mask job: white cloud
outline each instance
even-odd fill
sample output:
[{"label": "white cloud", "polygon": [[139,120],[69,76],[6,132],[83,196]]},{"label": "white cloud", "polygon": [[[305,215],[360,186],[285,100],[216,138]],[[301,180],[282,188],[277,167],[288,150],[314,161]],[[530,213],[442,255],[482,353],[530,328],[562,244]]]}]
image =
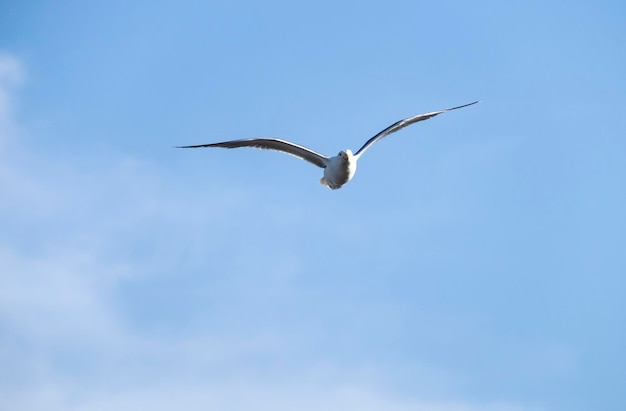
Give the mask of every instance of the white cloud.
[{"label": "white cloud", "polygon": [[249,410],[286,411],[296,410],[309,411],[325,410],[398,411],[521,411],[540,410],[534,407],[524,407],[503,403],[470,405],[449,401],[424,401],[383,392],[374,387],[360,384],[312,381],[300,376],[289,381],[274,382],[241,380],[231,381],[170,380],[147,386],[137,381],[134,387],[127,387],[119,389],[66,386],[55,382],[40,387],[29,395],[15,398],[13,404],[17,410],[30,411],[45,409],[51,411],[70,410],[74,411],[127,410],[148,409],[156,411],[176,409],[245,411]]},{"label": "white cloud", "polygon": [[68,344],[75,343],[77,339],[87,338],[101,342],[109,341],[115,324],[112,314],[106,304],[105,298],[110,287],[110,278],[120,276],[124,269],[120,267],[106,267],[104,272],[97,267],[102,263],[93,260],[94,256],[89,255],[78,250],[58,250],[58,254],[40,257],[17,254],[15,250],[3,246],[0,250],[0,261],[2,261],[2,273],[0,277],[0,309],[2,317],[15,333],[29,339],[50,344]]},{"label": "white cloud", "polygon": [[22,81],[24,77],[24,73],[20,63],[16,58],[8,54],[0,52],[0,149],[1,151],[5,141],[14,133],[14,129],[12,120],[13,112],[13,96],[12,92]]}]

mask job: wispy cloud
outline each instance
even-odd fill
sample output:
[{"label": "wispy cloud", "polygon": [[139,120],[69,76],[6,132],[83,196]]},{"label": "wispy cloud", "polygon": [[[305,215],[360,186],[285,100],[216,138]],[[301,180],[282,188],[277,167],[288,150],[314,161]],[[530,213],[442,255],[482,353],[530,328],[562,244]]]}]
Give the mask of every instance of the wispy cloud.
[{"label": "wispy cloud", "polygon": [[8,128],[12,125],[12,120],[13,96],[12,92],[16,87],[22,83],[24,76],[24,72],[18,59],[9,54],[0,52],[0,134],[4,139],[10,131]]},{"label": "wispy cloud", "polygon": [[114,409],[122,411],[139,409],[164,410],[179,408],[190,410],[239,410],[284,411],[296,409],[310,411],[322,409],[332,411],[355,409],[367,411],[519,411],[541,410],[540,408],[524,407],[503,403],[476,405],[442,401],[423,401],[381,392],[374,387],[356,383],[338,383],[334,381],[308,381],[304,380],[273,382],[242,380],[232,381],[185,379],[176,378],[158,382],[128,381],[133,386],[113,389],[109,387],[89,387],[53,382],[40,387],[28,396],[22,396],[12,403],[18,409],[30,411],[44,408],[51,411],[70,410],[107,410]]}]

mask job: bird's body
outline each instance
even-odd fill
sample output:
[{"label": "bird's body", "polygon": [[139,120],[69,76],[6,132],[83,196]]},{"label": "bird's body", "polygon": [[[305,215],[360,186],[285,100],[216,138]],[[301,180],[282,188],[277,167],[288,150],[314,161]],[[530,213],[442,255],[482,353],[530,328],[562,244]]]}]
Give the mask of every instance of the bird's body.
[{"label": "bird's body", "polygon": [[352,179],[356,171],[357,163],[356,159],[350,150],[346,150],[341,152],[336,156],[329,159],[328,164],[324,170],[324,177],[320,178],[320,183],[332,189],[338,189]]},{"label": "bird's body", "polygon": [[278,151],[298,157],[324,169],[324,176],[320,179],[320,183],[334,190],[340,188],[352,179],[356,171],[358,161],[362,154],[372,145],[382,138],[416,122],[425,120],[445,112],[469,106],[479,102],[475,101],[471,103],[460,106],[414,116],[394,123],[371,138],[354,154],[349,149],[339,152],[337,156],[331,157],[325,156],[305,147],[283,140],[272,138],[262,138],[235,140],[217,143],[188,146],[179,146],[178,148],[220,147],[225,148],[252,147]]}]

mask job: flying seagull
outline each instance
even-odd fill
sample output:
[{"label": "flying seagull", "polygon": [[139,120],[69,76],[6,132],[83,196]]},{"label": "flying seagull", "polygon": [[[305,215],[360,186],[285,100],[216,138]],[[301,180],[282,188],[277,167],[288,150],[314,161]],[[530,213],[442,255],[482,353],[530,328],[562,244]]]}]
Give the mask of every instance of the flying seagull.
[{"label": "flying seagull", "polygon": [[327,157],[308,148],[281,139],[269,138],[242,139],[216,143],[175,147],[179,148],[191,148],[214,147],[230,148],[250,147],[273,150],[289,154],[307,161],[319,167],[324,169],[324,175],[319,182],[333,190],[338,189],[351,180],[355,173],[358,160],[368,148],[381,139],[411,124],[431,118],[439,114],[469,106],[480,102],[476,101],[471,103],[455,107],[413,116],[396,122],[372,137],[354,154],[349,149],[339,152],[337,156]]}]

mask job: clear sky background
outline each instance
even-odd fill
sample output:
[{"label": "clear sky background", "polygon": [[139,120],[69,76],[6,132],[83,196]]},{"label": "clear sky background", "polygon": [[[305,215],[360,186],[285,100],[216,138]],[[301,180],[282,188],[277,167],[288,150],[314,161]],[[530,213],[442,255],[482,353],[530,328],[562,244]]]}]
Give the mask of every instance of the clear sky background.
[{"label": "clear sky background", "polygon": [[[0,6],[0,409],[10,411],[178,410],[287,411],[297,410],[436,411],[625,410],[626,376],[626,7],[624,1],[387,1],[383,2],[111,1],[4,1]],[[342,149],[358,149],[367,138],[399,119],[480,99],[482,103],[411,126],[378,143],[361,159],[355,179],[336,192],[317,184],[323,170],[289,156],[250,149],[176,150],[172,146],[253,137],[282,137],[332,156]]]}]

